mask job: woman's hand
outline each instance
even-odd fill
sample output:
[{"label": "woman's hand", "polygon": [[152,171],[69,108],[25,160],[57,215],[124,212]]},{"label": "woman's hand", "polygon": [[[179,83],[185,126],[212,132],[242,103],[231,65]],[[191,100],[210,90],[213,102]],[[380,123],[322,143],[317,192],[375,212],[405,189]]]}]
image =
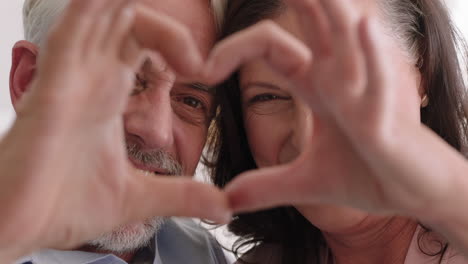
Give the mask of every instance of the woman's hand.
[{"label": "woman's hand", "polygon": [[[194,182],[188,179],[173,179],[169,177],[149,177],[133,169],[127,159],[123,129],[122,116],[130,93],[134,86],[134,75],[148,54],[138,43],[156,49],[174,70],[187,76],[195,73],[202,63],[201,57],[188,34],[180,36],[179,31],[184,27],[166,17],[140,10],[127,0],[72,0],[64,15],[53,29],[40,56],[37,75],[21,106],[16,122],[1,143],[0,151],[0,201],[2,212],[0,223],[0,258],[3,262],[42,247],[61,248],[72,248],[120,225],[157,216],[190,216],[208,218],[221,222],[230,217],[226,197],[214,187]],[[149,43],[143,39],[136,41],[131,33],[135,23],[145,23],[147,34],[165,32],[165,42]],[[138,33],[143,34],[145,30],[139,29]]]},{"label": "woman's hand", "polygon": [[[378,28],[377,19],[373,14],[362,14],[352,1],[338,0],[309,1],[303,0],[289,0],[290,7],[297,12],[305,37],[305,46],[270,22],[261,23],[220,43],[213,53],[206,73],[210,72],[213,83],[221,80],[243,63],[255,58],[263,58],[276,70],[290,79],[294,87],[293,93],[304,100],[314,114],[314,121],[303,132],[303,149],[301,154],[293,163],[246,173],[239,176],[226,187],[232,205],[236,211],[248,211],[281,205],[333,204],[361,209],[371,213],[402,214],[430,221],[437,213],[427,211],[428,203],[441,210],[449,201],[451,189],[463,190],[462,186],[468,188],[462,176],[467,166],[462,156],[452,149],[437,136],[421,125],[418,118],[419,106],[417,98],[417,86],[414,91],[398,78],[398,66],[394,63],[390,47],[392,40]],[[446,177],[448,170],[451,176]]]}]

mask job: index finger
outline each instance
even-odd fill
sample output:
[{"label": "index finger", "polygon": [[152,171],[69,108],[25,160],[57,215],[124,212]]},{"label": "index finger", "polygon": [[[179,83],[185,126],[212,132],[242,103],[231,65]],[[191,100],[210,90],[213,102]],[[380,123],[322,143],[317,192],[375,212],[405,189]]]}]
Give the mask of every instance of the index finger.
[{"label": "index finger", "polygon": [[323,54],[329,54],[330,43],[332,37],[330,33],[330,22],[322,6],[319,2],[319,0],[286,0],[290,7],[296,12],[307,44],[317,56]]},{"label": "index finger", "polygon": [[196,43],[189,30],[182,24],[170,17],[145,6],[139,3],[136,8],[137,10],[137,15],[135,20],[134,31],[135,36],[143,47],[154,50],[161,54],[174,71],[184,76],[189,77],[197,76],[198,72],[202,67],[203,59],[200,51],[195,44]]},{"label": "index finger", "polygon": [[300,41],[288,32],[284,30],[272,21],[263,21],[249,28],[235,34],[217,44],[211,54],[201,75],[204,83],[212,84],[216,84],[224,80],[245,63],[257,59],[265,59],[267,63],[284,76],[293,79],[307,71],[312,61],[312,54],[308,48]]},{"label": "index finger", "polygon": [[350,32],[350,28],[356,27],[357,26],[359,16],[357,7],[353,7],[352,0],[320,0],[321,4],[322,2],[323,9],[328,16],[328,18],[332,27],[332,31],[339,34],[346,34]]}]

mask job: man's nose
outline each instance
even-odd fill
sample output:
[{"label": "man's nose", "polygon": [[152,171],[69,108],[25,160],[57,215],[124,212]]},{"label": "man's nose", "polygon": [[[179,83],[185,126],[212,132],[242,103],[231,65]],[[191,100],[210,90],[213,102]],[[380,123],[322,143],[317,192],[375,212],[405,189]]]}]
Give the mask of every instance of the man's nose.
[{"label": "man's nose", "polygon": [[125,129],[127,135],[136,138],[145,148],[154,149],[158,148],[167,149],[172,145],[174,140],[173,135],[173,114],[169,89],[163,89],[159,90],[155,89],[142,92],[142,93],[131,98],[126,112],[124,116]]}]

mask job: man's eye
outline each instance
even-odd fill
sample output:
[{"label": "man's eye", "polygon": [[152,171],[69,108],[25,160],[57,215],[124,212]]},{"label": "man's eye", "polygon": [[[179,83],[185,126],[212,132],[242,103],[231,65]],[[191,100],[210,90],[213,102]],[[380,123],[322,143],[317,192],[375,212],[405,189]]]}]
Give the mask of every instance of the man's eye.
[{"label": "man's eye", "polygon": [[173,109],[176,114],[182,119],[189,123],[197,125],[203,125],[203,126],[207,125],[207,121],[210,121],[210,114],[209,107],[211,107],[208,102],[203,99],[199,99],[192,95],[186,95],[180,94],[173,97]]},{"label": "man's eye", "polygon": [[193,97],[183,97],[181,101],[185,104],[193,108],[198,109],[203,109],[204,107],[203,103],[199,100]]}]

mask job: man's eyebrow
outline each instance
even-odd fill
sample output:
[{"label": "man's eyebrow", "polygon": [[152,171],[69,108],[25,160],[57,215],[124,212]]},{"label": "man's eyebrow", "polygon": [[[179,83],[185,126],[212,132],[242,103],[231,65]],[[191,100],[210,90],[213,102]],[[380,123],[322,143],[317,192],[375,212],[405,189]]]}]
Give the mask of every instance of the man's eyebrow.
[{"label": "man's eyebrow", "polygon": [[196,90],[213,94],[215,91],[214,87],[211,87],[207,85],[201,83],[195,82],[196,83],[192,83],[186,84],[190,87]]}]

